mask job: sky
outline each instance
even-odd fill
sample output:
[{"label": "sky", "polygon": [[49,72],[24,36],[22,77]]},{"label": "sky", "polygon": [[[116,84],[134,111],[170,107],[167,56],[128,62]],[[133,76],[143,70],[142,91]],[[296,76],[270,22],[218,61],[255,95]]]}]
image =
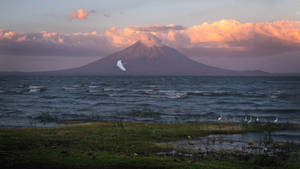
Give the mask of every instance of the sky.
[{"label": "sky", "polygon": [[54,70],[77,67],[104,57],[111,53],[126,48],[144,36],[155,36],[161,40],[163,44],[175,48],[192,59],[213,66],[236,70],[261,70],[271,72],[300,72],[300,0],[294,0],[183,0],[153,0],[149,1],[133,0],[8,0],[0,0],[0,71],[31,71]]}]

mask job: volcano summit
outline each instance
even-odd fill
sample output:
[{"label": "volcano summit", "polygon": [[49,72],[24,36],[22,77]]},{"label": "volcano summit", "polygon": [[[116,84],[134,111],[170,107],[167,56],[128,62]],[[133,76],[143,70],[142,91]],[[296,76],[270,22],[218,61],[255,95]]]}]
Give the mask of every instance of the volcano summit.
[{"label": "volcano summit", "polygon": [[[214,76],[237,75],[260,75],[268,73],[257,71],[236,71],[218,68],[206,65],[192,60],[187,57],[176,50],[167,46],[162,45],[159,39],[148,38],[150,39],[142,39],[138,41],[134,44],[123,50],[112,54],[99,60],[78,68],[71,69],[58,71],[46,72],[51,74],[72,75],[134,75],[138,76],[149,75],[157,76],[170,75],[185,75]],[[122,61],[127,71],[120,70],[117,65],[116,65],[118,61]]]},{"label": "volcano summit", "polygon": [[134,44],[120,51],[107,56],[103,58],[83,66],[76,68],[55,71],[39,72],[2,72],[0,75],[39,75],[89,75],[112,76],[123,76],[121,75],[130,76],[183,76],[187,75],[196,76],[267,76],[273,74],[261,71],[237,71],[209,66],[192,60],[187,57],[175,49],[164,45],[161,42],[158,38],[152,35],[153,36],[143,36]]}]

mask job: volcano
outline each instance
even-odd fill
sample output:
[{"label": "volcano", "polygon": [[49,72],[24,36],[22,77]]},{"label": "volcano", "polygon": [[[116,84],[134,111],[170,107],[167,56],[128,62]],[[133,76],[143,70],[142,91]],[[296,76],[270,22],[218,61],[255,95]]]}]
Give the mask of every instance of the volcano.
[{"label": "volcano", "polygon": [[[71,69],[51,72],[47,72],[51,74],[70,75],[115,75],[119,76],[126,75],[134,75],[139,76],[148,75],[150,76],[179,75],[212,76],[239,75],[256,75],[265,74],[265,72],[255,71],[236,71],[224,69],[219,68],[206,65],[192,60],[173,48],[156,43],[144,43],[141,41],[137,41],[136,43],[121,51],[112,54],[108,56],[96,61],[78,68]],[[125,69],[126,67],[126,71],[119,69],[117,65],[121,60]]]}]

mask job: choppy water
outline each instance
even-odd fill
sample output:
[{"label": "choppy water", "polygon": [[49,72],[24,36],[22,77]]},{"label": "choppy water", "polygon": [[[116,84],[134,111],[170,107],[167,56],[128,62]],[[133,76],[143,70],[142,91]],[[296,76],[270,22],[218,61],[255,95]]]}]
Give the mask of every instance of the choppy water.
[{"label": "choppy water", "polygon": [[136,121],[165,122],[169,123],[203,121],[217,121],[218,117],[222,114],[222,121],[233,122],[242,121],[251,118],[254,122],[257,118],[261,122],[273,122],[278,116],[278,122],[283,122],[300,123],[300,77],[97,77],[93,76],[79,77],[41,77],[35,76],[13,77],[15,76],[7,77],[4,76],[0,78],[0,127],[21,127],[49,125],[53,122],[65,120],[113,120]]}]

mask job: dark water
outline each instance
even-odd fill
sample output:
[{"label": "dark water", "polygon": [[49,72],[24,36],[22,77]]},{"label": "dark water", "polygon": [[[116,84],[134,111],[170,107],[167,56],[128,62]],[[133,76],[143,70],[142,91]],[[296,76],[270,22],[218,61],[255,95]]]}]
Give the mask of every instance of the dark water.
[{"label": "dark water", "polygon": [[45,125],[49,126],[57,121],[68,120],[113,120],[136,121],[165,122],[170,123],[202,121],[217,121],[218,117],[222,114],[222,121],[231,122],[244,121],[245,117],[254,121],[258,118],[259,122],[273,122],[278,116],[278,122],[283,122],[300,123],[300,77],[92,77],[14,77],[0,77],[0,127],[19,127],[38,126]]}]

